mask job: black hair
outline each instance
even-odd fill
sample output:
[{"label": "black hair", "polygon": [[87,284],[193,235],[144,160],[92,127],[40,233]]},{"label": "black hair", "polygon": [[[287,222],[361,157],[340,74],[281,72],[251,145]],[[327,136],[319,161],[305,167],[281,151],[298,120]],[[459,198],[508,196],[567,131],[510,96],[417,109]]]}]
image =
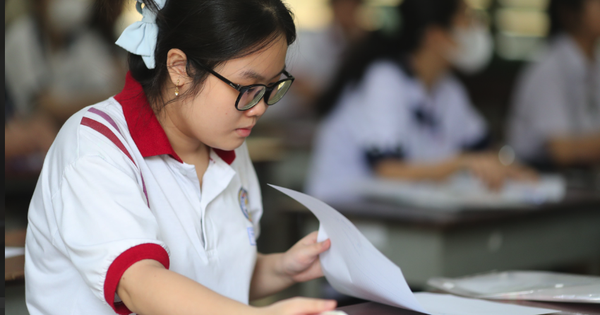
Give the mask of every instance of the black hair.
[{"label": "black hair", "polygon": [[587,0],[551,0],[548,9],[548,13],[550,20],[549,38],[552,38],[561,33],[570,30],[575,27],[578,20],[578,16],[581,15],[584,5]]},{"label": "black hair", "polygon": [[[208,74],[204,67],[212,69],[229,60],[249,55],[268,46],[281,37],[286,39],[288,46],[295,41],[296,31],[291,11],[279,0],[168,0],[161,11],[153,0],[143,0],[144,5],[155,12],[157,16],[156,21],[159,29],[155,51],[155,69],[148,69],[140,56],[129,53],[129,66],[132,77],[141,84],[147,97],[155,112],[159,111],[167,104],[160,93],[169,76],[167,65],[167,54],[170,49],[177,48],[183,51],[187,57],[186,72],[193,80],[191,88],[185,93],[189,95],[197,94]],[[124,0],[103,0],[121,3]]]},{"label": "black hair", "polygon": [[90,29],[95,30],[113,54],[117,54],[120,47],[114,44],[117,39],[114,33],[114,29],[118,18],[123,10],[123,6],[114,2],[106,3],[99,1],[94,1],[92,5],[92,12],[89,21],[89,25]]},{"label": "black hair", "polygon": [[413,52],[420,47],[424,32],[431,26],[437,26],[450,29],[454,18],[460,7],[460,0],[405,0],[395,9],[400,21],[398,30],[375,31],[371,33],[360,43],[356,46],[351,48],[341,65],[330,86],[317,101],[316,105],[317,111],[321,116],[328,114],[336,104],[346,86],[360,82],[368,67],[377,60],[388,59],[398,63],[403,67],[406,63],[405,56]]}]

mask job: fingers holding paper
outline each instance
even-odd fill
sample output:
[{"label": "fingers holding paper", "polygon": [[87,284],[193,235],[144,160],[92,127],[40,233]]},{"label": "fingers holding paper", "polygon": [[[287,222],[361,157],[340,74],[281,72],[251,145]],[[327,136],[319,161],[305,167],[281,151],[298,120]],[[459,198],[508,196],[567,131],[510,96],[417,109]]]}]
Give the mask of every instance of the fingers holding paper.
[{"label": "fingers holding paper", "polygon": [[331,245],[331,241],[328,239],[321,242],[317,242],[317,238],[318,232],[315,231],[304,237],[288,250],[281,258],[281,270],[287,275],[297,282],[302,282],[314,279],[323,276],[321,265],[319,259],[319,255],[329,249]]},{"label": "fingers holding paper", "polygon": [[313,232],[299,241],[286,252],[266,255],[258,253],[255,269],[251,284],[250,299],[259,299],[271,295],[284,289],[298,282],[302,282],[322,277],[323,273],[319,259],[319,254],[329,249],[331,243],[329,239],[321,242],[317,241],[317,232]]}]

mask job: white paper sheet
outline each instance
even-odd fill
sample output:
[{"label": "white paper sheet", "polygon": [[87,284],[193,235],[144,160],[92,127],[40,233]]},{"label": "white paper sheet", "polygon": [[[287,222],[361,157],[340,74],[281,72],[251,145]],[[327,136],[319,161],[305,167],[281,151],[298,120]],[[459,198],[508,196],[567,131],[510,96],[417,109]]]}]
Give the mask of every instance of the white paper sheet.
[{"label": "white paper sheet", "polygon": [[490,299],[547,301],[555,302],[590,303],[600,304],[600,277],[569,274],[541,271],[502,271],[457,278],[433,278],[428,281],[428,285],[443,291],[454,294],[469,297]]},{"label": "white paper sheet", "polygon": [[320,255],[322,269],[329,283],[339,292],[348,295],[397,307],[401,307],[426,313],[422,306],[418,303],[406,282],[399,267],[392,262],[374,247],[358,230],[351,222],[337,211],[318,199],[286,188],[270,185],[301,203],[314,213],[320,223],[318,239],[320,241],[330,238],[332,244],[330,249]]},{"label": "white paper sheet", "polygon": [[[456,299],[449,298],[444,295],[424,295],[418,298],[412,292],[407,284],[400,268],[387,258],[372,245],[348,219],[325,203],[315,198],[302,193],[285,188],[269,184],[269,185],[294,199],[306,207],[316,216],[320,223],[318,241],[322,241],[328,238],[331,240],[331,248],[320,255],[321,266],[328,282],[339,292],[348,295],[397,307],[404,308],[427,314],[438,315],[461,314],[498,314],[496,313],[469,313],[475,306],[480,305],[489,306],[492,310],[497,303],[482,301],[475,301],[485,303],[458,303]],[[522,312],[505,312],[501,314],[526,315],[547,314],[555,311],[538,309],[526,311],[529,307],[509,305],[516,310],[523,308]],[[470,299],[461,298],[461,301]]]},{"label": "white paper sheet", "polygon": [[508,304],[475,299],[465,298],[452,295],[421,292],[414,294],[416,298],[430,314],[441,315],[504,315],[508,314],[513,315],[535,315],[555,313],[559,311],[549,309],[530,307],[526,307],[518,305]]},{"label": "white paper sheet", "polygon": [[566,193],[566,181],[559,175],[542,175],[537,182],[523,182],[508,180],[499,192],[494,192],[487,189],[479,179],[464,173],[459,173],[442,182],[418,182],[384,179],[369,179],[356,183],[354,194],[362,196],[386,200],[444,211],[457,211],[468,209],[486,210],[491,209],[520,207],[550,202],[557,202],[563,199]]},{"label": "white paper sheet", "polygon": [[5,247],[5,259],[8,258],[17,256],[24,255],[25,252],[25,248],[23,247]]}]

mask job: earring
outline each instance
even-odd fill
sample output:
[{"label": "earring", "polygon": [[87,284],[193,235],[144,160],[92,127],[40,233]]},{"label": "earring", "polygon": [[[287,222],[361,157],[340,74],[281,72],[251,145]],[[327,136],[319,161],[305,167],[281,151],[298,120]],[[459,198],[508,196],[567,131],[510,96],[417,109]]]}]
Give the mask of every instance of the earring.
[{"label": "earring", "polygon": [[180,82],[178,78],[175,88],[175,96],[178,97],[179,93],[179,82]]}]

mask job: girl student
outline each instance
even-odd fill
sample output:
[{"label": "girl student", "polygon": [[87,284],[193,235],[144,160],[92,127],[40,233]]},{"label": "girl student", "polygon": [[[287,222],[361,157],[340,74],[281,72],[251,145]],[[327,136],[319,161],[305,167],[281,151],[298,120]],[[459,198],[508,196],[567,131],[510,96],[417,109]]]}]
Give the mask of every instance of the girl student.
[{"label": "girl student", "polygon": [[318,107],[327,115],[318,131],[306,188],[308,193],[329,200],[357,196],[354,185],[362,180],[374,177],[383,177],[410,180],[441,180],[462,169],[470,170],[488,186],[497,190],[508,177],[522,177],[522,173],[515,166],[507,167],[499,163],[498,154],[489,151],[489,138],[485,122],[472,106],[464,87],[450,73],[451,67],[471,74],[484,67],[491,56],[492,42],[486,29],[472,17],[465,2],[461,0],[405,0],[397,7],[401,28],[384,30],[373,33],[349,57],[340,68],[337,78],[322,98]]},{"label": "girl student", "polygon": [[258,235],[262,208],[259,187],[244,141],[268,106],[280,101],[294,80],[285,69],[286,50],[295,38],[295,28],[290,12],[280,0],[144,0],[136,5],[144,18],[124,30],[117,44],[129,51],[129,72],[122,92],[100,103],[84,108],[65,123],[48,153],[30,207],[26,246],[26,300],[30,314],[256,314],[312,314],[335,309],[335,301],[296,298],[260,308],[248,306],[248,301],[270,295],[294,283],[322,276],[318,255],[329,248],[330,241],[316,242],[316,233],[309,234],[285,253],[267,255],[257,254],[255,239]]}]

